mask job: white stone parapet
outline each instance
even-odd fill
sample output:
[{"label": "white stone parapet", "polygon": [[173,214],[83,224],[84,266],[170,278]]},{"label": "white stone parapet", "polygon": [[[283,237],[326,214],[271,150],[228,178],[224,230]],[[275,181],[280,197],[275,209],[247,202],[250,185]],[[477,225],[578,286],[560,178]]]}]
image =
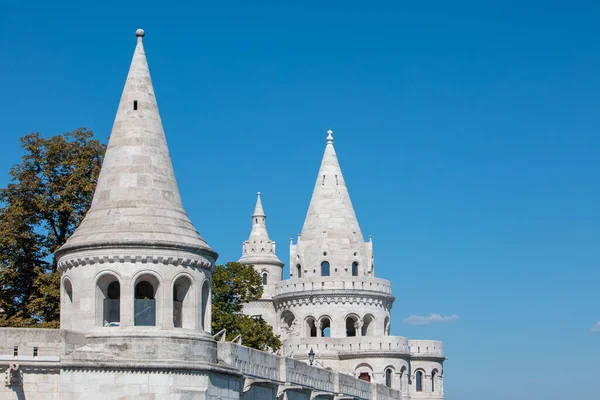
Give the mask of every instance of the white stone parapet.
[{"label": "white stone parapet", "polygon": [[316,366],[312,366],[297,360],[263,352],[230,342],[218,342],[218,355],[220,360],[235,367],[244,374],[245,383],[243,389],[244,393],[249,390],[254,383],[268,381],[274,383],[279,383],[282,390],[286,387],[308,390],[328,396],[338,395],[342,398],[351,397],[357,399],[367,399],[388,400],[401,399],[401,392],[388,388],[383,385],[372,383],[357,379],[351,375],[333,371]]},{"label": "white stone parapet", "polygon": [[410,354],[409,341],[406,337],[396,336],[380,336],[378,337],[348,337],[344,338],[324,337],[307,337],[287,339],[284,344],[285,354],[289,354],[293,353],[295,357],[306,354],[312,348],[317,355],[342,354],[345,352],[351,353],[364,352],[392,352]]},{"label": "white stone parapet", "polygon": [[283,281],[277,284],[276,289],[276,296],[284,295],[303,292],[326,291],[369,291],[391,296],[392,291],[391,282],[387,280],[379,278],[363,277],[346,277],[342,278],[329,276],[331,277],[312,277],[300,279]]},{"label": "white stone parapet", "polygon": [[443,352],[443,345],[441,341],[429,340],[409,340],[408,344],[410,348],[410,352],[412,357],[444,357]]}]

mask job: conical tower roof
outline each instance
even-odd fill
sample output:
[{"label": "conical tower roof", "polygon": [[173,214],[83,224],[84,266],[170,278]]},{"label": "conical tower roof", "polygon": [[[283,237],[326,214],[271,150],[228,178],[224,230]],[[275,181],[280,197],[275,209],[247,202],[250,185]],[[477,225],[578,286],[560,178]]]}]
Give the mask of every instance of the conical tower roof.
[{"label": "conical tower roof", "polygon": [[266,227],[266,216],[262,204],[260,191],[258,192],[256,204],[252,219],[252,229],[248,240],[243,243],[243,254],[239,262],[246,264],[269,264],[283,266],[283,264],[276,254],[275,242],[270,239]]},{"label": "conical tower roof", "polygon": [[183,208],[154,92],[143,44],[144,30],[137,30],[137,43],[116,116],[91,206],[85,218],[60,251],[91,246],[131,245],[172,246],[216,255],[195,229]]},{"label": "conical tower roof", "polygon": [[331,239],[355,239],[363,241],[362,235],[339,163],[333,143],[333,132],[328,130],[327,142],[309,207],[301,233],[301,241],[308,241],[323,237],[324,233]]},{"label": "conical tower roof", "polygon": [[[364,241],[338,160],[333,144],[333,132],[328,130],[327,142],[307,214],[297,244],[290,247],[290,256],[297,268],[302,265],[302,277],[321,276],[323,272],[320,266],[327,262],[330,266],[328,275],[335,276],[345,276],[357,273],[362,275],[366,274],[372,264],[371,260],[372,256],[371,244]],[[354,264],[359,266],[360,271],[355,271]]]}]

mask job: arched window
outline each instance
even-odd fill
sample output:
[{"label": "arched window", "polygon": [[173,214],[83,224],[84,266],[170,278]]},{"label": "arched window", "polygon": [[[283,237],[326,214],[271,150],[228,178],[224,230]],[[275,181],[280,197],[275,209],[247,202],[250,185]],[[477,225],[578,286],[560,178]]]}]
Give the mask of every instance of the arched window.
[{"label": "arched window", "polygon": [[299,265],[298,263],[296,267],[297,271],[297,278],[301,278],[302,276],[302,272],[300,263]]},{"label": "arched window", "polygon": [[357,262],[353,262],[352,265],[352,276],[358,276],[358,264]]},{"label": "arched window", "polygon": [[389,336],[390,334],[390,319],[387,315],[384,321],[384,335]]},{"label": "arched window", "polygon": [[210,309],[211,304],[210,289],[210,283],[207,279],[203,284],[202,289],[202,312],[201,317],[202,329],[208,332],[211,332],[211,317],[210,313],[211,307]]},{"label": "arched window", "polygon": [[262,275],[262,286],[267,285],[268,281],[268,274],[265,272],[263,272]]},{"label": "arched window", "polygon": [[423,375],[422,371],[417,371],[415,375],[415,379],[416,391],[421,392],[422,390],[422,381]]},{"label": "arched window", "polygon": [[320,321],[321,323],[321,336],[324,337],[330,337],[330,331],[331,323],[329,318],[325,317],[323,319],[322,317]]},{"label": "arched window", "polygon": [[72,305],[73,301],[73,290],[71,281],[69,279],[65,279],[64,282],[64,287],[65,295],[67,304]]},{"label": "arched window", "polygon": [[363,319],[363,323],[361,331],[362,336],[370,336],[374,335],[374,320],[373,316],[369,315],[366,315]]},{"label": "arched window", "polygon": [[134,315],[134,326],[156,326],[156,303],[155,296],[158,286],[158,280],[153,276],[144,276],[139,278],[135,286]]},{"label": "arched window", "polygon": [[175,328],[183,328],[194,329],[194,307],[191,282],[189,278],[185,276],[180,276],[175,282],[173,286],[173,323]]},{"label": "arched window", "polygon": [[287,310],[284,310],[281,315],[281,319],[282,325],[284,325],[288,328],[292,328],[295,320],[295,316],[291,311]]},{"label": "arched window", "polygon": [[330,276],[330,266],[329,262],[325,261],[321,263],[321,276]]},{"label": "arched window", "polygon": [[315,322],[315,319],[312,317],[310,317],[306,319],[306,336],[309,337],[317,337],[317,330]]},{"label": "arched window", "polygon": [[346,319],[346,336],[348,337],[352,337],[356,336],[356,324],[358,320],[359,319],[355,316],[348,316]]},{"label": "arched window", "polygon": [[431,377],[431,389],[432,393],[435,392],[435,379],[437,375],[437,370],[434,369],[432,372]]},{"label": "arched window", "polygon": [[98,280],[96,285],[97,313],[97,325],[105,327],[112,327],[120,325],[120,283],[114,275],[110,274],[103,274]]},{"label": "arched window", "polygon": [[389,368],[385,370],[385,383],[388,388],[391,388],[392,386],[392,381],[393,371]]}]

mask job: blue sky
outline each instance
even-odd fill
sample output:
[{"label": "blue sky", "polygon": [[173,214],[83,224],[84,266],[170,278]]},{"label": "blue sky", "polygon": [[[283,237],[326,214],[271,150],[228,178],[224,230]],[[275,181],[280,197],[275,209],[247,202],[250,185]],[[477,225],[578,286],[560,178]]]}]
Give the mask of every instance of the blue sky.
[{"label": "blue sky", "polygon": [[[196,2],[192,3],[147,1],[55,2],[7,0],[0,4],[0,162],[0,186],[7,185],[9,166],[20,161],[19,137],[34,130],[48,136],[86,125],[104,140],[108,137],[135,44],[135,28],[146,29],[145,46],[184,204],[195,225],[224,262],[240,257],[241,242],[248,236],[256,191],[262,191],[271,238],[278,242],[278,255],[288,263],[288,239],[300,232],[325,144],[326,129],[333,128],[336,148],[364,236],[373,235],[377,275],[393,281],[395,298],[391,333],[417,339],[443,339],[448,359],[444,373],[447,400],[600,399],[597,358],[600,353],[600,333],[591,330],[600,319],[598,285],[600,277],[600,187],[600,96],[600,3],[579,1],[329,2]],[[405,317],[456,314],[459,320],[419,325],[403,323]]]}]

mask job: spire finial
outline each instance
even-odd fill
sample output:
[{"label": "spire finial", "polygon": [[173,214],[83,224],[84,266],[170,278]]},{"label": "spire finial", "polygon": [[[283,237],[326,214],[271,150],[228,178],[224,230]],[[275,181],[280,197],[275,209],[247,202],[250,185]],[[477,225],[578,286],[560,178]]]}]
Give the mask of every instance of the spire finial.
[{"label": "spire finial", "polygon": [[328,136],[327,137],[327,143],[332,143],[333,141],[333,135],[332,137],[333,132],[330,128],[327,132]]},{"label": "spire finial", "polygon": [[265,217],[265,214],[262,206],[261,197],[261,193],[259,192],[257,192],[257,197],[255,209],[253,216],[253,218],[260,216]]},{"label": "spire finial", "polygon": [[142,29],[137,29],[136,32],[136,36],[139,38],[143,38],[145,35],[145,31]]}]

